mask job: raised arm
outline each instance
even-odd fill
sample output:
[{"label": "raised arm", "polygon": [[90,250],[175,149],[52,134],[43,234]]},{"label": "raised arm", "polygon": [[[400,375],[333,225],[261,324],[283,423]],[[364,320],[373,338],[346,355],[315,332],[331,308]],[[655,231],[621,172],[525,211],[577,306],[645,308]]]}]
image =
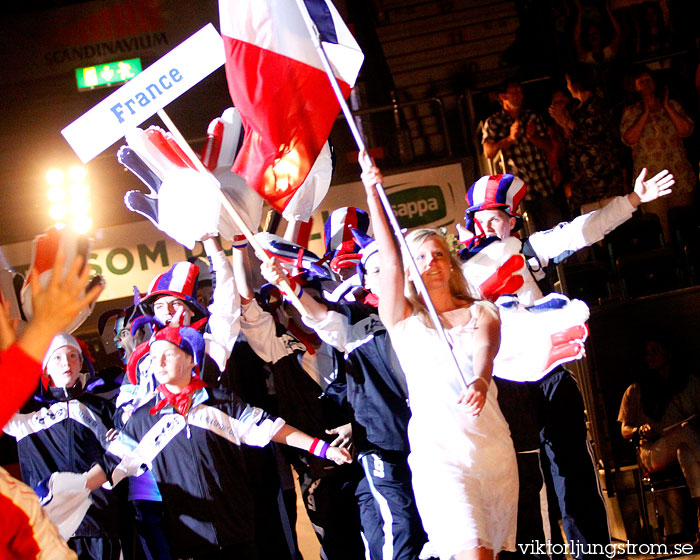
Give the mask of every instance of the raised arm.
[{"label": "raised arm", "polygon": [[0,304],[0,380],[5,390],[0,407],[0,429],[26,400],[36,386],[41,372],[41,363],[53,337],[68,327],[83,308],[90,305],[97,299],[103,288],[101,284],[93,287],[85,294],[85,288],[89,280],[90,268],[83,265],[83,258],[77,257],[64,277],[63,270],[65,260],[63,253],[59,252],[56,258],[51,278],[46,288],[42,288],[36,270],[32,270],[33,277],[31,284],[34,316],[20,337],[16,338],[15,326],[8,317],[6,308]]},{"label": "raised arm", "polygon": [[582,44],[582,8],[580,0],[574,0],[576,16],[573,33],[573,40],[578,60],[584,62],[586,57],[586,52]]},{"label": "raised arm", "polygon": [[383,178],[378,168],[373,165],[369,166],[363,161],[366,153],[362,152],[359,159],[360,164],[363,168],[362,179],[366,193],[369,212],[381,262],[379,274],[380,295],[378,308],[381,321],[389,328],[410,315],[411,311],[410,303],[404,295],[404,272],[402,258],[392,231],[378,195],[376,185],[383,183]]},{"label": "raised arm", "polygon": [[613,55],[617,55],[620,45],[622,35],[622,31],[618,21],[617,20],[612,9],[610,0],[606,0],[606,9],[609,19],[614,31],[614,35],[609,45]]}]

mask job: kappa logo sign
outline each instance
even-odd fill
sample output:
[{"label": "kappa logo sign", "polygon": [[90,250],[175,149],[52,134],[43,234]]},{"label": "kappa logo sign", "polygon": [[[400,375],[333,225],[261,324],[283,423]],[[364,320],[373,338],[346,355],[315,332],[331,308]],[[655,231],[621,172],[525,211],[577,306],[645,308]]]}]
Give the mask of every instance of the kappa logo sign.
[{"label": "kappa logo sign", "polygon": [[428,185],[387,193],[387,195],[401,228],[412,228],[432,223],[444,219],[447,214],[447,208],[442,189],[436,185]]}]

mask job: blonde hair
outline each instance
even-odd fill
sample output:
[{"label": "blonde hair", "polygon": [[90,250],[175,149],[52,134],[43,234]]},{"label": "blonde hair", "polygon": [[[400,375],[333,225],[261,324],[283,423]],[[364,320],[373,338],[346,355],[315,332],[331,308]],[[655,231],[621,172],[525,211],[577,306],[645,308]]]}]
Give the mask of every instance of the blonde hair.
[{"label": "blonde hair", "polygon": [[[408,233],[405,239],[412,252],[429,239],[436,239],[443,247],[445,254],[449,256],[451,268],[448,284],[449,292],[453,299],[465,303],[461,307],[470,307],[476,300],[471,294],[466,280],[461,269],[461,263],[452,252],[444,236],[437,230],[426,228],[421,228]],[[408,256],[403,254],[405,285],[404,289],[414,314],[418,315],[426,326],[433,327],[424,299],[419,294],[413,282],[408,277]]]}]

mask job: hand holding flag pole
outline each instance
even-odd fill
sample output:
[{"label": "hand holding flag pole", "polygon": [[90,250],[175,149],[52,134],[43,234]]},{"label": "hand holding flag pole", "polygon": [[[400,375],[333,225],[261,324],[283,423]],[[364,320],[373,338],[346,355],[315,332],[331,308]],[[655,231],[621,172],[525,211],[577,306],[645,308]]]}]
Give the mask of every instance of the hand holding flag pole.
[{"label": "hand holding flag pole", "polygon": [[[228,214],[254,249],[257,255],[263,262],[267,262],[271,260],[265,251],[222,190],[217,189],[218,194],[222,207]],[[185,153],[196,167],[197,171],[215,180],[210,170],[207,169],[182,135],[168,115],[161,109],[157,113],[179,146]],[[288,299],[297,309],[304,316],[309,316],[308,311],[294,292],[285,279],[281,286],[284,291],[289,294]]]},{"label": "hand holding flag pole", "polygon": [[[438,333],[441,340],[449,351],[452,357],[464,390],[466,390],[470,384],[466,379],[443,329],[436,310],[426,288],[412,254],[401,231],[400,226],[385,192],[382,184],[377,183],[375,187],[381,203],[394,233],[404,254],[409,255],[408,263],[417,291],[423,298],[434,326]],[[374,164],[367,153],[365,144],[349,107],[342,93],[336,77],[322,43],[321,35],[316,25],[310,15],[304,0],[296,0],[298,6],[330,82],[360,153],[365,155],[361,160],[362,169],[366,170]]]}]

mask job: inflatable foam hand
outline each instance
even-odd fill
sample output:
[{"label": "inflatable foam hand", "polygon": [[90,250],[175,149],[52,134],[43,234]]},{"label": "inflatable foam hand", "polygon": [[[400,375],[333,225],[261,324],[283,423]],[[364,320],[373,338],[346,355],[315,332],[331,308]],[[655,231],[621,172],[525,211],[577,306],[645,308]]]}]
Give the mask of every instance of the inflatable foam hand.
[{"label": "inflatable foam hand", "polygon": [[303,183],[288,202],[282,214],[286,220],[291,221],[307,222],[315,210],[325,197],[329,189],[333,172],[333,159],[330,144],[326,142]]},{"label": "inflatable foam hand", "polygon": [[287,273],[291,276],[295,276],[302,269],[308,271],[314,276],[324,279],[335,279],[328,263],[318,264],[319,258],[316,254],[301,246],[291,242],[279,236],[265,232],[255,233],[255,237],[268,255],[276,257]]},{"label": "inflatable foam hand", "polygon": [[[216,118],[210,123],[207,133],[207,140],[203,151],[202,162],[214,175],[220,183],[222,191],[249,229],[256,233],[262,214],[263,199],[258,193],[249,187],[243,178],[231,171],[234,160],[239,149],[244,133],[241,120],[237,110],[232,107],[225,110],[220,118]],[[218,225],[220,234],[227,239],[231,239],[242,233],[236,224],[226,211],[221,211]]]},{"label": "inflatable foam hand", "polygon": [[169,172],[162,184],[158,199],[159,228],[179,243],[190,249],[194,248],[195,242],[200,240],[209,235],[217,235],[220,211],[219,184],[211,175],[205,175],[189,168],[180,168]]},{"label": "inflatable foam hand", "polygon": [[237,109],[230,107],[223,112],[222,116],[211,121],[207,131],[207,139],[202,156],[202,161],[206,168],[212,171],[218,168],[231,168],[242,142],[244,132],[241,119]]},{"label": "inflatable foam hand", "polygon": [[[86,263],[92,241],[87,237],[79,234],[72,228],[53,226],[44,233],[34,238],[32,248],[32,268],[36,268],[41,286],[45,289],[50,281],[53,273],[53,267],[58,250],[62,250],[65,256],[65,262],[62,274],[66,273],[77,256],[81,256]],[[33,316],[32,292],[31,283],[33,281],[31,273],[26,278],[20,292],[22,310],[27,321],[31,320]],[[84,308],[66,330],[70,333],[79,328],[95,308],[95,302],[90,306]],[[94,276],[85,289],[86,293],[97,281],[103,283],[104,279],[100,276]]]},{"label": "inflatable foam hand", "polygon": [[34,488],[47,515],[57,527],[62,538],[69,539],[78,528],[91,504],[89,496],[90,492],[86,487],[87,475],[68,472],[58,472],[43,480]]},{"label": "inflatable foam hand", "polygon": [[[213,173],[220,183],[222,192],[242,219],[250,231],[256,232],[262,216],[263,198],[247,184],[242,177],[232,172],[229,167],[216,169]],[[230,216],[227,211],[221,209],[218,225],[219,233],[225,238],[230,240],[243,233]]]},{"label": "inflatable foam hand", "polygon": [[525,275],[529,274],[524,256],[520,253],[521,243],[517,238],[507,238],[505,242],[493,237],[483,241],[477,249],[469,253],[464,265],[464,272],[470,284],[478,287],[482,298],[494,301],[504,294],[515,294],[525,284]]},{"label": "inflatable foam hand", "polygon": [[118,161],[138,177],[149,189],[149,194],[146,195],[139,191],[129,191],[125,194],[124,202],[128,209],[144,216],[152,222],[158,228],[158,214],[157,197],[162,181],[148,165],[138,155],[133,149],[127,146],[122,146],[117,153],[117,157]]},{"label": "inflatable foam hand", "polygon": [[21,288],[24,283],[24,277],[19,274],[7,269],[0,269],[0,304],[9,305],[9,318],[13,320],[22,318],[21,311],[21,307],[20,292]]},{"label": "inflatable foam hand", "polygon": [[220,205],[218,195],[219,184],[213,177],[199,173],[171,136],[158,127],[151,127],[147,130],[135,129],[128,131],[126,136],[131,152],[120,150],[126,166],[136,174],[149,188],[148,195],[132,190],[125,196],[125,203],[129,209],[145,216],[159,229],[178,242],[191,249],[197,241],[208,235],[218,234],[218,226]]},{"label": "inflatable foam hand", "polygon": [[496,301],[501,317],[501,344],[499,352],[494,362],[494,376],[513,381],[538,381],[557,366],[578,359],[583,356],[588,329],[585,323],[589,315],[589,310],[586,304],[579,300],[571,300],[560,294],[551,294],[535,302],[533,306],[525,307],[519,303],[517,296],[503,296]]}]

